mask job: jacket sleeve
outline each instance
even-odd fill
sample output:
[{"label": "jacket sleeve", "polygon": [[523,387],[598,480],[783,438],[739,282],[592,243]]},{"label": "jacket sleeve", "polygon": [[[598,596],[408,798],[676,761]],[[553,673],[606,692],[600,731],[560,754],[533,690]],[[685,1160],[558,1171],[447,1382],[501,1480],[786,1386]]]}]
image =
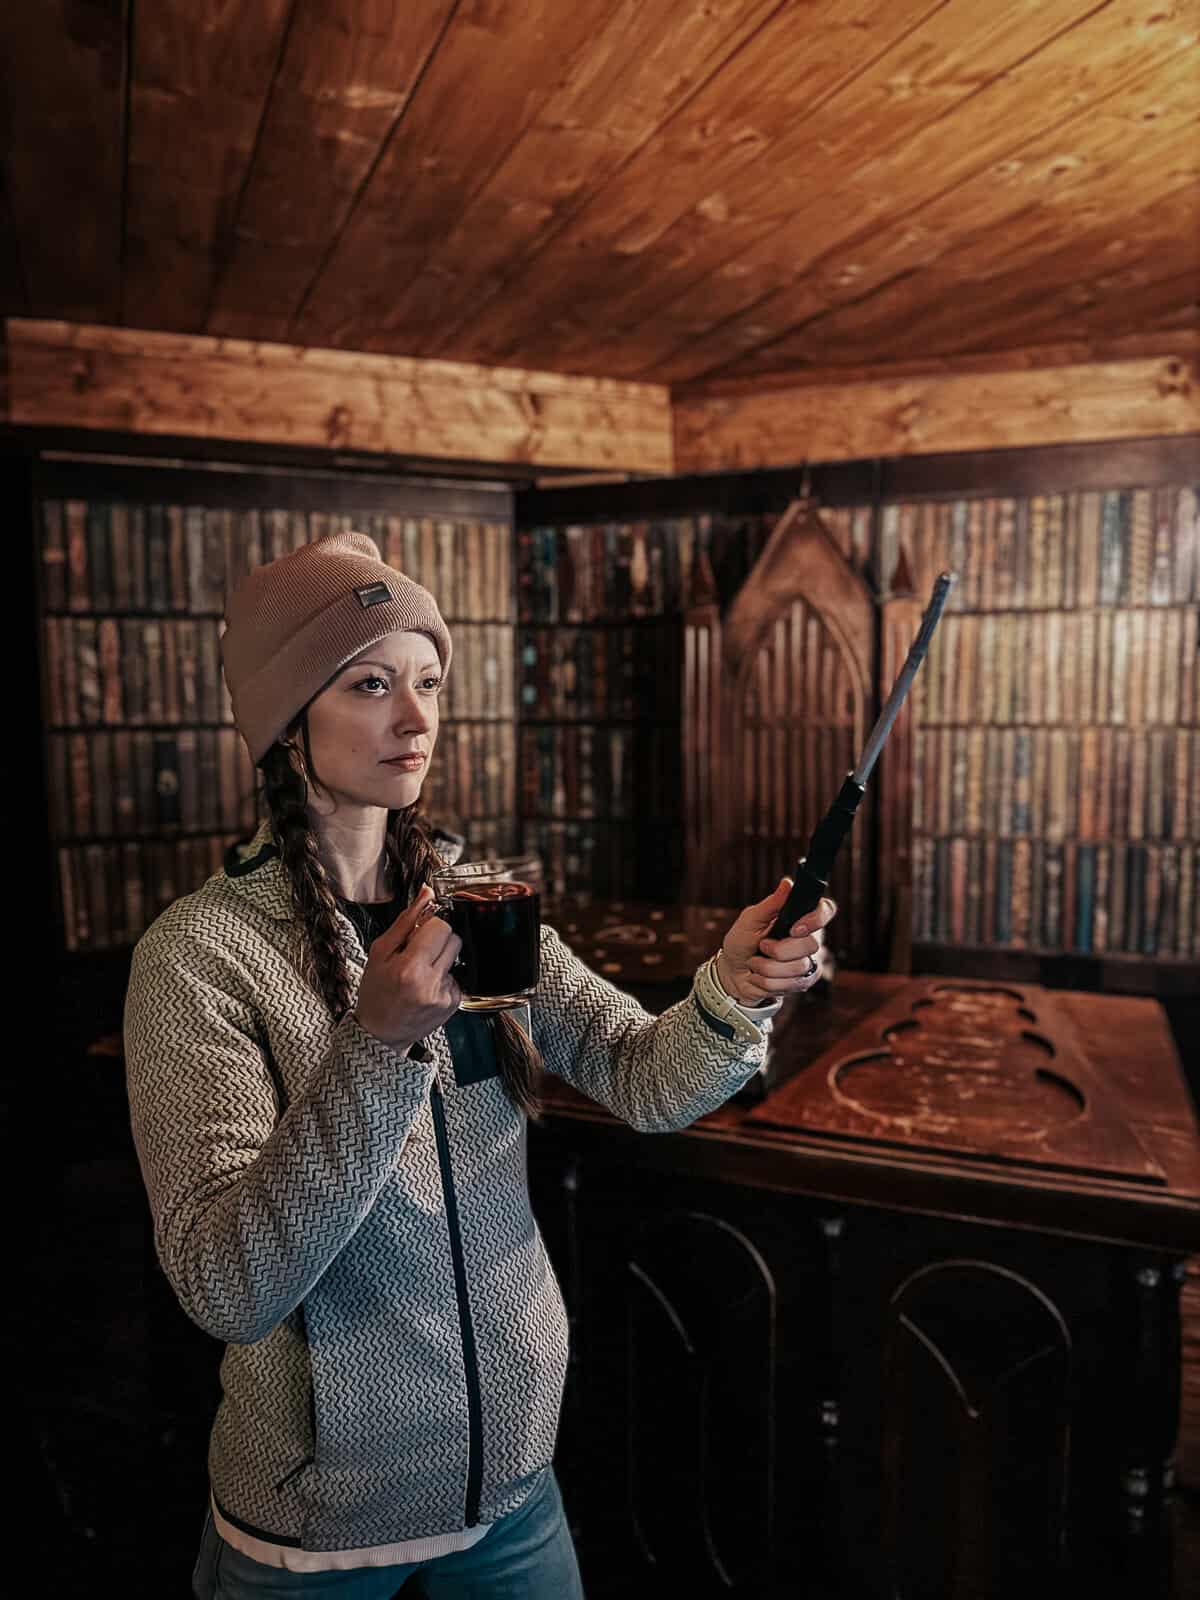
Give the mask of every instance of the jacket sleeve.
[{"label": "jacket sleeve", "polygon": [[304,1089],[283,1112],[245,975],[234,957],[210,940],[157,925],[148,930],[134,952],[124,1018],[127,1086],[135,1145],[150,1204],[158,1259],[185,1311],[204,1331],[225,1342],[257,1341],[296,1307],[364,1221],[394,1164],[429,1091],[434,1069],[414,1062],[361,1029],[352,1012],[341,1020]]},{"label": "jacket sleeve", "polygon": [[720,1106],[745,1083],[765,1058],[770,1021],[757,1025],[717,984],[707,962],[700,967],[688,996],[656,1017],[581,962],[549,926],[541,927],[541,978],[530,1009],[534,1038],[547,1068],[641,1132],[675,1131]]}]

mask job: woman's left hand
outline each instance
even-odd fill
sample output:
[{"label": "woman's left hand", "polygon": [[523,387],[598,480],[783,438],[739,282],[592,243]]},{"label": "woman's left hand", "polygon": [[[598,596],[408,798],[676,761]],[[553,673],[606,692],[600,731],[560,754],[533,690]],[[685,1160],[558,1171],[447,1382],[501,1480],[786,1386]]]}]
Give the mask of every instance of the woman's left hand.
[{"label": "woman's left hand", "polygon": [[717,962],[717,977],[729,996],[749,1005],[811,988],[820,975],[819,953],[823,940],[823,930],[837,912],[835,902],[823,898],[816,907],[796,922],[788,936],[777,941],[766,936],[782,909],[792,886],[792,878],[785,877],[769,897],[743,910],[724,938]]}]

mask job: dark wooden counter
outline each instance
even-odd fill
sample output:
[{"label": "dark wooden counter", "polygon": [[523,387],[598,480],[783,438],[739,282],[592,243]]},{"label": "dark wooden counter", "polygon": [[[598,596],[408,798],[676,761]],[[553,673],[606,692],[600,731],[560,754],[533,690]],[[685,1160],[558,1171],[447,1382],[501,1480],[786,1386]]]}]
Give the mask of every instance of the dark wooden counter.
[{"label": "dark wooden counter", "polygon": [[[927,994],[928,986],[892,975],[842,972],[814,995],[788,1002],[777,1021],[768,1097],[738,1100],[676,1134],[639,1135],[557,1080],[546,1081],[544,1122],[530,1131],[531,1194],[566,1295],[574,1332],[559,1463],[591,1596],[834,1594],[866,1597],[1006,1595],[1050,1581],[1098,1596],[1179,1596],[1169,1538],[1182,1502],[1172,1490],[1180,1391],[1179,1293],[1188,1254],[1200,1248],[1200,1137],[1181,1065],[1160,1006],[1152,1000],[1002,986],[1058,1052],[1046,1080],[1082,1089],[1074,1144],[1033,1138],[1026,1151],[1001,1122],[990,1150],[978,1127],[942,1141],[869,1131],[824,1091],[832,1066]],[[656,1012],[685,994],[696,965],[716,947],[735,910],[568,903],[546,915],[586,961]]]},{"label": "dark wooden counter", "polygon": [[[1059,991],[1049,998],[1069,1018],[1087,1055],[1088,1064],[1110,1097],[1110,1107],[1162,1175],[1162,1182],[1134,1182],[1085,1172],[1059,1173],[1014,1159],[912,1150],[883,1138],[871,1144],[849,1141],[817,1128],[766,1126],[757,1105],[731,1102],[680,1133],[647,1141],[556,1078],[546,1080],[547,1115],[572,1123],[576,1141],[587,1139],[586,1123],[625,1161],[834,1201],[869,1204],[1190,1254],[1200,1249],[1200,1132],[1183,1071],[1161,1006],[1152,999]],[[581,957],[655,1011],[685,993],[695,967],[715,946],[737,912],[722,908],[566,904],[553,908],[549,918]],[[822,1058],[875,1011],[914,984],[898,975],[843,971],[813,996],[788,1001],[775,1024],[773,1050],[784,1062],[788,1081]],[[654,943],[631,941],[638,928],[654,934]],[[628,929],[621,943],[603,934]],[[662,958],[646,967],[648,953]]]}]

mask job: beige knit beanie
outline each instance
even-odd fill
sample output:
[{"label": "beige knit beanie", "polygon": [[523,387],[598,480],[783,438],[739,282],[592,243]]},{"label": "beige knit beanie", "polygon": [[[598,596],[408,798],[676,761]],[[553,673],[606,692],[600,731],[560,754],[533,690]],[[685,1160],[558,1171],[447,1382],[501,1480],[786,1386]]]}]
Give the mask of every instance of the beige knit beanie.
[{"label": "beige knit beanie", "polygon": [[344,532],[311,542],[286,556],[256,568],[239,581],[228,596],[221,652],[235,720],[257,765],[293,719],[348,661],[393,631],[420,631],[432,637],[444,674],[451,660],[451,638],[433,596],[422,586],[384,563],[372,538],[358,532]]}]

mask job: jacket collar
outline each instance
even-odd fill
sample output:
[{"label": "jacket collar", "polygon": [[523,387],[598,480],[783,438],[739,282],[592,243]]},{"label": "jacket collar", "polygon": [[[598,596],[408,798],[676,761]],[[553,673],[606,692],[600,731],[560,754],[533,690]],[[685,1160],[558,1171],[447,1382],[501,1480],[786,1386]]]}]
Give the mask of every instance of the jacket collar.
[{"label": "jacket collar", "polygon": [[[229,887],[276,921],[290,921],[294,915],[290,888],[278,848],[273,839],[269,822],[264,821],[250,840],[236,842],[225,852],[224,873]],[[448,864],[459,857],[464,841],[458,836],[443,834],[435,837],[435,846]],[[354,927],[339,909],[339,916],[347,929]]]},{"label": "jacket collar", "polygon": [[283,867],[279,850],[272,837],[269,823],[264,821],[250,840],[238,841],[229,847],[224,857],[224,872],[230,888],[276,920],[290,920],[293,914],[290,889]]}]

